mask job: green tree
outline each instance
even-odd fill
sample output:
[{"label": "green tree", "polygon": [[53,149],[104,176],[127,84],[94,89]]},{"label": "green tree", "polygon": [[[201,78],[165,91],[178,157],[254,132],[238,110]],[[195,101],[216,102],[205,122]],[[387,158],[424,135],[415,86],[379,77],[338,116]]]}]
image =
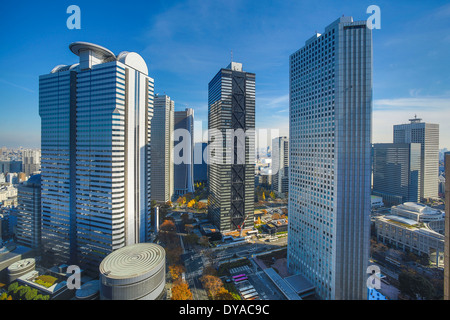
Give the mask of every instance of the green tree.
[{"label": "green tree", "polygon": [[424,277],[420,275],[415,272],[407,271],[403,271],[399,276],[399,288],[402,293],[407,295],[414,299],[418,298],[427,300],[432,299],[435,294],[435,290],[431,282]]},{"label": "green tree", "polygon": [[31,289],[25,294],[25,299],[31,301],[29,300],[34,300],[34,299],[38,294],[38,293],[37,289],[33,289],[35,288]]},{"label": "green tree", "polygon": [[18,282],[14,282],[8,286],[8,293],[10,293],[10,294],[14,292],[15,292],[15,291],[18,287],[19,286]]}]

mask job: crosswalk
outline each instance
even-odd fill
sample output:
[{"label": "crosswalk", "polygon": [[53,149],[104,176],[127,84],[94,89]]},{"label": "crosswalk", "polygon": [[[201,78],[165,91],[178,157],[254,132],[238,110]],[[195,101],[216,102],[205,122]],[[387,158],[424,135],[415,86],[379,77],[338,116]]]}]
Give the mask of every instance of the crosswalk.
[{"label": "crosswalk", "polygon": [[235,274],[239,273],[246,272],[250,271],[250,267],[246,265],[244,266],[233,268],[229,270],[230,274]]}]

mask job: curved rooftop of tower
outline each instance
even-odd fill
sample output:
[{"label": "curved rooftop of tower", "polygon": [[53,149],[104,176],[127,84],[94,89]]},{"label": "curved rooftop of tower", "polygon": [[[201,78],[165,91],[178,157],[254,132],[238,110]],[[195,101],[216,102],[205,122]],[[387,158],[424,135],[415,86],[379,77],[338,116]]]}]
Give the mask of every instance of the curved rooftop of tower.
[{"label": "curved rooftop of tower", "polygon": [[69,49],[75,54],[79,56],[82,51],[91,51],[93,52],[104,59],[115,57],[114,53],[108,49],[103,47],[102,46],[87,42],[74,42],[69,45]]},{"label": "curved rooftop of tower", "polygon": [[118,61],[148,76],[148,68],[144,59],[138,54],[134,52],[123,51],[116,56],[111,50],[99,45],[87,42],[78,41],[70,44],[69,48],[71,52],[80,57],[80,62],[70,65],[61,64],[54,67],[51,72],[52,73],[67,71],[74,69],[81,70],[89,69],[94,65],[114,61]]},{"label": "curved rooftop of tower", "polygon": [[165,251],[161,246],[151,243],[140,243],[138,244],[126,246],[113,252],[106,257],[104,259],[101,263],[99,268],[101,274],[109,278],[116,279],[124,279],[141,276],[158,267],[165,261]]}]

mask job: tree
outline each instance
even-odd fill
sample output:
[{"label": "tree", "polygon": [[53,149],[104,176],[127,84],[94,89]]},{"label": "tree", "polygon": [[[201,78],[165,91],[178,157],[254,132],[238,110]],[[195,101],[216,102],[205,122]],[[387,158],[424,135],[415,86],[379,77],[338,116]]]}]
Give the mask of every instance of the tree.
[{"label": "tree", "polygon": [[219,288],[215,298],[215,300],[234,300],[234,298],[232,294],[226,289],[224,287],[220,287],[222,288]]},{"label": "tree", "polygon": [[169,265],[181,263],[180,262],[182,252],[182,250],[180,247],[176,247],[170,246],[172,247],[166,247],[165,249],[166,253],[166,257]]},{"label": "tree", "polygon": [[208,247],[209,245],[209,238],[206,236],[202,236],[199,240],[199,244],[205,247]]},{"label": "tree", "polygon": [[273,192],[275,191],[271,191],[269,195],[270,195],[270,197],[274,200],[276,197],[275,193]]},{"label": "tree", "polygon": [[167,219],[161,224],[160,229],[163,231],[174,231],[175,229],[175,223],[171,220]]},{"label": "tree", "polygon": [[173,280],[176,281],[181,276],[184,271],[185,273],[185,268],[181,265],[179,264],[175,264],[177,265],[170,265],[169,268],[169,272]]},{"label": "tree", "polygon": [[201,202],[201,201],[197,203],[197,209],[199,210],[203,210],[207,208],[207,204],[203,202]]},{"label": "tree", "polygon": [[172,300],[192,300],[192,293],[189,288],[189,286],[186,281],[181,280],[177,280],[173,285],[172,288]]},{"label": "tree", "polygon": [[195,207],[194,206],[196,202],[195,199],[193,199],[189,201],[187,205],[188,209],[189,208]]},{"label": "tree", "polygon": [[186,202],[186,198],[181,196],[177,199],[177,200],[176,202],[180,205],[184,205]]},{"label": "tree", "polygon": [[14,282],[8,286],[8,293],[10,293],[15,292],[15,291],[19,286],[18,282]]},{"label": "tree", "polygon": [[433,287],[432,283],[422,276],[413,271],[404,271],[400,273],[398,280],[399,280],[399,288],[402,293],[407,295],[414,299],[418,297],[427,300],[432,299],[435,293],[434,287]]},{"label": "tree", "polygon": [[263,191],[262,196],[263,201],[267,200],[266,199],[265,194]]},{"label": "tree", "polygon": [[205,275],[200,278],[200,280],[203,286],[209,293],[214,300],[216,296],[220,289],[221,288],[223,288],[223,283],[221,279],[216,276],[209,275]]},{"label": "tree", "polygon": [[206,266],[203,270],[203,275],[207,275],[216,276],[216,277],[218,276],[218,272],[217,271],[213,266],[209,265],[210,266]]},{"label": "tree", "polygon": [[276,213],[272,215],[272,220],[277,220],[281,218],[280,214]]},{"label": "tree", "polygon": [[38,294],[38,293],[37,289],[33,289],[35,288],[31,289],[25,294],[25,299],[29,301],[32,300],[36,299],[35,298]]},{"label": "tree", "polygon": [[187,235],[184,238],[185,242],[188,244],[189,244],[193,245],[197,243],[199,239],[200,239],[198,235],[194,233],[191,233]]},{"label": "tree", "polygon": [[190,220],[189,215],[188,213],[183,213],[180,218],[181,218],[182,222],[184,225],[188,223],[189,223]]}]

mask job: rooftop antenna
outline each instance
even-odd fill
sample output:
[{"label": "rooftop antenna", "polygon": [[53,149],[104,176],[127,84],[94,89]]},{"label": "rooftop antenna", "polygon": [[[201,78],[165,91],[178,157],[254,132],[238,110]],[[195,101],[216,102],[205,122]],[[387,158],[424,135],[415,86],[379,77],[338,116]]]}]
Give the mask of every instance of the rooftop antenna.
[{"label": "rooftop antenna", "polygon": [[231,61],[229,62],[233,62],[233,52],[231,49]]},{"label": "rooftop antenna", "polygon": [[408,120],[412,123],[417,123],[421,122],[422,119],[421,118],[417,118],[417,114],[415,114],[414,119],[410,119]]}]

